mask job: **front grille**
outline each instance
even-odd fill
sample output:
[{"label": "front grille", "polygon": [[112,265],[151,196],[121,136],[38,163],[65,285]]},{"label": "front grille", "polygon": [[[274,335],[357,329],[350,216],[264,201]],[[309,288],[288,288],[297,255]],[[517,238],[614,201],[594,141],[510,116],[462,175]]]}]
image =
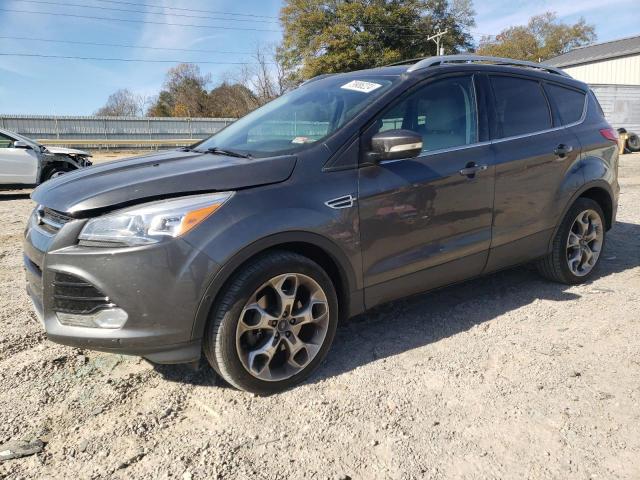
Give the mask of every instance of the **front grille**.
[{"label": "front grille", "polygon": [[45,207],[38,210],[38,227],[49,233],[54,234],[58,232],[65,224],[72,220],[72,218],[54,210]]},{"label": "front grille", "polygon": [[54,299],[54,310],[60,312],[78,314],[90,314],[102,309],[112,308],[116,306],[109,298],[93,285],[80,278],[69,274],[56,272],[53,283],[54,291],[53,297]]}]

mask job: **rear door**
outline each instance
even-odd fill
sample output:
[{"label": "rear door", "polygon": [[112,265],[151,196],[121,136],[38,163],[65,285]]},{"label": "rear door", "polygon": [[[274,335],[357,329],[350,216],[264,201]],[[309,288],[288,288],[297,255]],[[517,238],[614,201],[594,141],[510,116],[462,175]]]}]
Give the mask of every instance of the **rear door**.
[{"label": "rear door", "polygon": [[[407,93],[382,113],[362,137],[362,151],[369,150],[371,137],[380,131],[403,128],[422,134],[423,150],[419,157],[384,162],[359,169],[359,190],[358,199],[366,302],[368,306],[461,280],[479,274],[485,265],[490,244],[493,194],[492,154],[489,142],[483,140],[478,127],[478,102],[473,75],[460,74],[432,80]],[[460,172],[475,165],[482,168],[468,175]]]},{"label": "rear door", "polygon": [[14,139],[0,133],[0,184],[35,184],[37,180],[39,160],[35,151],[30,149],[16,148],[13,147]]},{"label": "rear door", "polygon": [[493,93],[492,130],[492,147],[495,158],[495,199],[491,251],[486,271],[491,271],[541,256],[545,253],[556,222],[551,212],[555,211],[556,195],[568,169],[573,167],[580,152],[580,146],[575,135],[564,128],[554,116],[541,82],[534,78],[504,74],[490,74],[487,80]]}]

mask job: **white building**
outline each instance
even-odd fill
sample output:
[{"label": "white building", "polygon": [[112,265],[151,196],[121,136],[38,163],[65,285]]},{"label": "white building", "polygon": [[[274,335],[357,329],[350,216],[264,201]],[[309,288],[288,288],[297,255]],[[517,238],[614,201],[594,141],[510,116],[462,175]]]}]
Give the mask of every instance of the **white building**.
[{"label": "white building", "polygon": [[635,36],[613,41],[581,47],[546,61],[547,64],[561,68],[573,77],[590,85],[602,106],[608,120],[616,128],[623,127],[640,135],[640,36]]}]

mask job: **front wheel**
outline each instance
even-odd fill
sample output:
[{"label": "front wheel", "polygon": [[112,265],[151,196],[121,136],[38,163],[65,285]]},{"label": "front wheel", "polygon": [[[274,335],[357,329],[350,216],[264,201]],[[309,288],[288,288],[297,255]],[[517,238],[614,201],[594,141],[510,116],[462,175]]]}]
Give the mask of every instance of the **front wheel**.
[{"label": "front wheel", "polygon": [[72,168],[65,166],[53,166],[47,168],[43,175],[44,182],[51,179],[56,178],[72,170]]},{"label": "front wheel", "polygon": [[577,284],[582,283],[592,276],[599,262],[605,243],[605,236],[606,232],[603,211],[599,204],[590,198],[579,198],[569,210],[565,216],[554,238],[552,252],[538,262],[537,266],[539,271],[544,277],[557,282],[568,284]]},{"label": "front wheel", "polygon": [[213,310],[205,333],[204,352],[209,362],[222,378],[237,388],[259,394],[269,394],[284,390],[306,379],[325,357],[334,338],[338,320],[338,304],[335,289],[329,277],[321,267],[306,257],[291,252],[279,251],[264,255],[240,270],[231,280]]}]

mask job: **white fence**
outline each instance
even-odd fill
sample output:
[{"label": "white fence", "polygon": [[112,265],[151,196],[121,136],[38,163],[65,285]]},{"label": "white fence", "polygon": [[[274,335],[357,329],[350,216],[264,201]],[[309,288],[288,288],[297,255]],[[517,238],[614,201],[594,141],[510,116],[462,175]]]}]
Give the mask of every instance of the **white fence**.
[{"label": "white fence", "polygon": [[127,117],[58,116],[0,115],[0,127],[48,143],[91,146],[118,146],[120,141],[122,146],[174,145],[191,143],[214,134],[235,120],[231,118],[163,118]]}]

